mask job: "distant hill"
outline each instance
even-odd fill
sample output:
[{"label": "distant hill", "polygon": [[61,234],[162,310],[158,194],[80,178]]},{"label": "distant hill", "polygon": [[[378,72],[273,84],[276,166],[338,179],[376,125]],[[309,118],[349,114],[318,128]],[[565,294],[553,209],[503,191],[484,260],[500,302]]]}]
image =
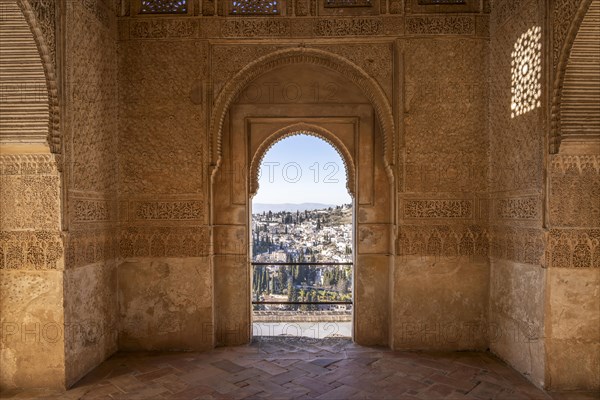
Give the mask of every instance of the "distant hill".
[{"label": "distant hill", "polygon": [[337,206],[332,204],[312,203],[306,203],[294,204],[290,203],[276,204],[254,203],[252,209],[253,214],[262,214],[260,213],[271,211],[275,213],[277,212],[286,211],[294,212],[298,211],[313,210],[323,209],[331,207],[335,207]]}]

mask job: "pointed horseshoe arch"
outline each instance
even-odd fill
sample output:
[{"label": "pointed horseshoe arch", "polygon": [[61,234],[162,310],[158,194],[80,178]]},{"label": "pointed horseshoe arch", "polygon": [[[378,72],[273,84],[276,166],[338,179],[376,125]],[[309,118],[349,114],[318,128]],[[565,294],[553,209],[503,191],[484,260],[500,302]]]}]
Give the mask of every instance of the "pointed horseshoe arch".
[{"label": "pointed horseshoe arch", "polygon": [[[549,153],[554,154],[558,153],[561,141],[561,131],[560,110],[563,86],[567,66],[573,45],[582,22],[593,0],[582,0],[579,5],[569,26],[560,49],[557,64],[554,72],[553,93],[551,108],[551,125],[549,143]],[[559,21],[553,21],[555,25]]]},{"label": "pointed horseshoe arch", "polygon": [[376,81],[361,68],[343,57],[318,49],[302,47],[298,48],[281,50],[262,57],[244,67],[223,88],[215,102],[210,122],[211,146],[210,152],[213,166],[217,169],[221,161],[222,151],[222,129],[225,116],[234,100],[251,81],[271,70],[284,65],[303,63],[319,65],[339,73],[347,78],[358,86],[369,100],[374,108],[383,136],[384,160],[389,173],[394,162],[395,156],[395,130],[392,109],[383,91]]},{"label": "pointed horseshoe arch", "polygon": [[259,189],[258,174],[261,164],[268,150],[277,143],[289,137],[303,134],[313,136],[323,140],[331,145],[340,155],[344,163],[347,178],[346,187],[350,195],[355,198],[355,164],[352,155],[343,143],[331,132],[321,127],[315,125],[303,123],[297,123],[276,131],[263,142],[256,151],[252,158],[250,166],[250,180],[249,185],[251,197],[255,195]]},{"label": "pointed horseshoe arch", "polygon": [[51,52],[48,45],[50,45],[45,37],[39,22],[29,1],[25,0],[18,0],[17,4],[21,10],[29,26],[34,38],[42,63],[45,75],[48,95],[49,115],[49,122],[47,140],[51,152],[55,154],[61,154],[60,119],[60,109],[58,95],[58,86],[55,68]]}]

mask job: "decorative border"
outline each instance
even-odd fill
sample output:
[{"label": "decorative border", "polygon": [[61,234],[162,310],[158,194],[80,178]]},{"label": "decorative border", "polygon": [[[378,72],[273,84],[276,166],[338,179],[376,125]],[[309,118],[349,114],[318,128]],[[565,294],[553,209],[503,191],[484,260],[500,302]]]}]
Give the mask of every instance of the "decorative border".
[{"label": "decorative border", "polygon": [[7,232],[0,232],[0,270],[57,270],[62,269],[63,253],[63,241],[60,232],[46,231],[17,231]]},{"label": "decorative border", "polygon": [[172,15],[157,17],[145,17],[141,18],[123,17],[119,19],[119,36],[121,40],[185,38],[245,39],[250,38],[320,38],[343,37],[400,37],[406,35],[459,35],[483,37],[489,37],[489,16],[483,14],[463,15],[438,15],[432,14],[405,16],[398,14],[387,14],[378,16],[334,17],[330,16],[312,17],[253,17],[239,16],[214,18],[206,17],[177,17]]},{"label": "decorative border", "polygon": [[399,256],[432,256],[459,257],[463,256],[470,257],[478,256],[487,258],[490,252],[490,248],[491,238],[489,233],[484,227],[477,225],[400,225],[396,245],[396,254]]},{"label": "decorative border", "polygon": [[496,227],[490,228],[490,237],[491,241],[490,256],[501,259],[527,264],[542,265],[543,267],[546,242],[544,233],[541,229],[529,228],[501,227]]},{"label": "decorative border", "polygon": [[600,268],[600,229],[550,229],[548,236],[548,247],[546,253],[546,263],[548,268]]},{"label": "decorative border", "polygon": [[541,201],[538,196],[521,196],[517,197],[494,199],[494,206],[495,218],[503,220],[509,219],[512,220],[535,220],[541,217]]},{"label": "decorative border", "polygon": [[136,201],[132,202],[133,210],[133,219],[137,221],[174,220],[202,220],[204,217],[204,202],[200,200],[183,200],[181,201]]},{"label": "decorative border", "polygon": [[155,228],[136,228],[130,227],[122,229],[119,233],[119,255],[124,258],[141,257],[202,257],[210,254],[210,228],[207,226],[200,227],[180,228],[171,228],[167,227]]},{"label": "decorative border", "polygon": [[471,35],[475,34],[475,21],[473,17],[469,16],[411,16],[406,18],[406,22],[405,25],[407,34],[420,35],[438,35],[442,34],[457,35]]},{"label": "decorative border", "polygon": [[117,259],[117,233],[113,230],[84,230],[82,231],[71,231],[67,234],[65,258],[66,258],[66,268],[72,269],[95,263],[105,262],[109,260]]},{"label": "decorative border", "polygon": [[58,164],[55,155],[47,154],[21,154],[19,155],[0,155],[0,176],[23,175],[54,175],[58,174]]},{"label": "decorative border", "polygon": [[404,218],[411,219],[469,219],[473,218],[473,212],[474,206],[472,200],[458,199],[404,199],[402,208]]},{"label": "decorative border", "polygon": [[109,200],[99,199],[73,199],[73,222],[103,222],[111,220],[110,209],[111,209]]},{"label": "decorative border", "polygon": [[575,170],[580,174],[586,171],[595,171],[596,173],[600,173],[600,155],[554,155],[551,160],[551,171],[562,174],[566,173],[570,170]]}]

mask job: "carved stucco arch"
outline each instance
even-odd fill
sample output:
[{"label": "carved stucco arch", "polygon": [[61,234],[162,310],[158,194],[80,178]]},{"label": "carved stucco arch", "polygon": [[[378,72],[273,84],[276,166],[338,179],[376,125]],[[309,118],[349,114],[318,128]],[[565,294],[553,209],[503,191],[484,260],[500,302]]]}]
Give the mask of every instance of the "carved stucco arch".
[{"label": "carved stucco arch", "polygon": [[395,130],[392,109],[383,91],[377,82],[361,68],[345,58],[322,50],[302,47],[291,49],[283,49],[262,57],[242,68],[224,87],[215,102],[210,122],[210,128],[212,148],[211,152],[215,169],[220,165],[222,156],[222,129],[225,117],[231,105],[239,94],[255,79],[271,70],[286,65],[305,63],[318,65],[339,73],[358,86],[371,103],[376,113],[383,135],[384,160],[387,172],[391,175],[391,167],[394,163],[394,147]]},{"label": "carved stucco arch", "polygon": [[304,123],[297,123],[275,131],[262,142],[253,155],[250,166],[250,180],[249,185],[251,197],[255,195],[259,188],[258,180],[259,170],[265,155],[273,145],[289,137],[303,134],[313,136],[325,141],[333,147],[340,155],[342,159],[346,173],[346,187],[351,197],[355,198],[355,167],[354,160],[350,152],[338,137],[333,133],[328,130],[316,125]]},{"label": "carved stucco arch", "polygon": [[[593,0],[581,0],[577,10],[570,24],[562,44],[554,73],[553,89],[553,93],[551,109],[551,125],[549,145],[549,150],[551,154],[555,154],[559,151],[561,139],[561,130],[560,113],[562,92],[565,74],[572,47],[580,28],[582,22]],[[553,21],[553,24],[557,24],[557,21]],[[552,38],[555,41],[559,38]]]},{"label": "carved stucco arch", "polygon": [[30,28],[41,59],[46,79],[46,84],[48,93],[49,111],[49,122],[47,140],[52,153],[57,154],[61,154],[60,119],[60,114],[58,94],[58,86],[52,54],[46,41],[41,25],[36,16],[35,13],[28,0],[17,0],[17,3],[23,14]]}]

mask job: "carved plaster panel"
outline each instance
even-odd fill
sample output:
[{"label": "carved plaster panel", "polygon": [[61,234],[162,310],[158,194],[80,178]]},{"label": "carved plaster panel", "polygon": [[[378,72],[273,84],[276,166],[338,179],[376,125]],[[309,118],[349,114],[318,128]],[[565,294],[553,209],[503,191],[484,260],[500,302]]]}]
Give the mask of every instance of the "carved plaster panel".
[{"label": "carved plaster panel", "polygon": [[41,231],[26,231],[0,232],[0,269],[9,269],[30,270],[34,269],[53,270],[63,268],[63,241],[60,232],[39,230]]},{"label": "carved plaster panel", "polygon": [[2,230],[24,229],[49,229],[58,228],[60,224],[60,183],[55,156],[47,154],[32,154],[30,155],[6,155],[0,156],[0,202],[1,206],[0,219],[0,226]]},{"label": "carved plaster panel", "polygon": [[125,258],[138,257],[200,257],[208,255],[210,250],[210,232],[209,227],[205,226],[199,227],[181,228],[175,227],[139,228],[130,227],[121,229],[119,236],[119,252],[120,256]]},{"label": "carved plaster panel", "polygon": [[551,229],[549,232],[548,246],[546,255],[547,257],[547,267],[552,268],[600,268],[600,229]]},{"label": "carved plaster panel", "polygon": [[565,155],[554,155],[551,160],[550,175],[550,201],[549,205],[550,221],[553,227],[563,226],[578,227],[600,227],[600,156],[594,155],[569,156]]},{"label": "carved plaster panel", "polygon": [[470,257],[482,257],[487,258],[490,247],[490,236],[486,229],[477,225],[456,225],[402,225],[399,230],[396,245],[396,253],[400,256],[440,256],[459,257],[463,256]]}]

